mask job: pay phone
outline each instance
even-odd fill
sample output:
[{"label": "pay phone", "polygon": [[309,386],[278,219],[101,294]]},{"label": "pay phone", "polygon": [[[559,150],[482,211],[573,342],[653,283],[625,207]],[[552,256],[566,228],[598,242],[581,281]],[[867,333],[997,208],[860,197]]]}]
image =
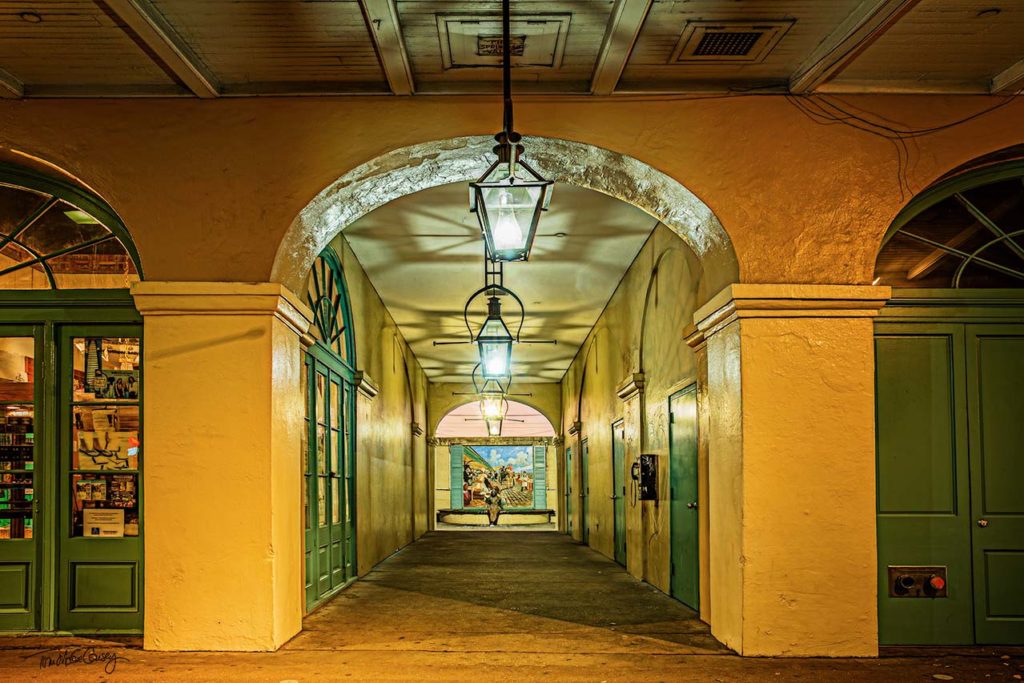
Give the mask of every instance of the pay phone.
[{"label": "pay phone", "polygon": [[638,496],[639,500],[657,500],[657,454],[641,454],[638,461],[634,462],[631,469],[631,477],[635,485],[638,489]]}]

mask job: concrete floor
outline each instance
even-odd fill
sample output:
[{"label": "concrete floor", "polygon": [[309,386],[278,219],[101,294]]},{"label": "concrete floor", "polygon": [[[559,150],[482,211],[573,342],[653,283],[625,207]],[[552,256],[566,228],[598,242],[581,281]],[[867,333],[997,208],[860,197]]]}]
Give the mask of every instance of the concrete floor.
[{"label": "concrete floor", "polygon": [[[742,659],[726,651],[689,609],[629,576],[611,561],[559,534],[517,531],[435,533],[402,550],[305,620],[305,629],[277,653],[145,653],[132,641],[32,637],[0,639],[0,681],[44,680],[65,681],[364,681],[830,681],[1016,681],[1024,674],[1024,649],[904,650],[878,660]],[[74,648],[95,661],[43,667],[43,648]],[[119,657],[111,673],[111,657]]]}]

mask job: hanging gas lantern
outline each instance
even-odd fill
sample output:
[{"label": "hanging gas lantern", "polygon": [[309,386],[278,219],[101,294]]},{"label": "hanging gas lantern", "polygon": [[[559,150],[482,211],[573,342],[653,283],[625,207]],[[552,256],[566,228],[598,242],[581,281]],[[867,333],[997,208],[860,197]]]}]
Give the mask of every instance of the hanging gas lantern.
[{"label": "hanging gas lantern", "polygon": [[505,391],[497,380],[486,380],[483,389],[479,392],[481,417],[485,420],[500,420],[504,418],[507,410],[507,403]]},{"label": "hanging gas lantern", "polygon": [[511,352],[514,339],[507,326],[501,317],[500,302],[496,296],[491,296],[488,300],[488,316],[476,338],[479,352],[481,375],[484,380],[499,379],[511,375]]},{"label": "hanging gas lantern", "polygon": [[549,208],[553,182],[542,177],[521,158],[524,148],[520,143],[522,136],[513,130],[513,115],[511,91],[510,1],[503,0],[503,63],[504,127],[494,138],[498,144],[492,149],[498,158],[476,183],[470,183],[470,210],[477,215],[487,245],[488,257],[493,261],[520,261],[529,259],[541,212]]}]

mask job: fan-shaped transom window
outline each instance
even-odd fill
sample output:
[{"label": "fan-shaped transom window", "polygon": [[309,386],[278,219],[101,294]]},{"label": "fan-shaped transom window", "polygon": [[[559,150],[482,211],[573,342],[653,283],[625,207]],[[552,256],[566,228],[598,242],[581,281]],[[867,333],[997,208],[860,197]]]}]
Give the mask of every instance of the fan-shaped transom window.
[{"label": "fan-shaped transom window", "polygon": [[307,291],[307,302],[313,313],[313,323],[311,332],[316,339],[351,366],[355,365],[354,341],[348,293],[340,260],[334,251],[329,248],[323,251],[313,264],[308,280]]},{"label": "fan-shaped transom window", "polygon": [[75,189],[47,179],[36,178],[32,174],[0,169],[0,289],[75,289],[124,288],[140,278],[137,264],[122,238],[127,242],[127,233],[108,209],[100,202]]},{"label": "fan-shaped transom window", "polygon": [[877,258],[875,274],[878,284],[917,288],[1016,288],[1024,286],[1024,161],[1014,161],[947,180],[922,193],[897,218]]}]

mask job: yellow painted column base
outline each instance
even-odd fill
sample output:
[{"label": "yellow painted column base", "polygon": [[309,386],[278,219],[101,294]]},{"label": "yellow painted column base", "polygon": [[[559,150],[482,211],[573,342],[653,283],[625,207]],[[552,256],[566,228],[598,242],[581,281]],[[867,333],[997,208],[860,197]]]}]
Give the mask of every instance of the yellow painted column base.
[{"label": "yellow painted column base", "polygon": [[735,284],[720,293],[695,315],[700,334],[690,339],[694,345],[706,341],[709,480],[710,611],[713,634],[740,654],[756,656],[876,656],[877,642],[873,318],[890,295],[889,288],[864,286]]},{"label": "yellow painted column base", "polygon": [[144,320],[144,427],[145,649],[273,651],[299,631],[304,608],[301,437],[305,410],[300,389],[302,359],[300,338],[308,329],[310,312],[291,292],[276,284],[146,282],[133,286],[136,305]]}]

